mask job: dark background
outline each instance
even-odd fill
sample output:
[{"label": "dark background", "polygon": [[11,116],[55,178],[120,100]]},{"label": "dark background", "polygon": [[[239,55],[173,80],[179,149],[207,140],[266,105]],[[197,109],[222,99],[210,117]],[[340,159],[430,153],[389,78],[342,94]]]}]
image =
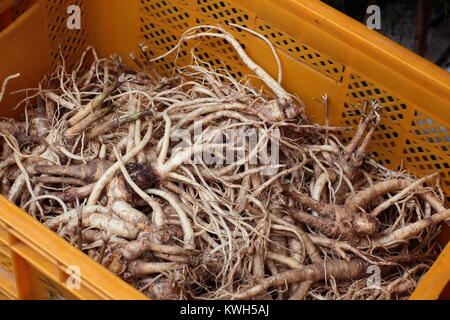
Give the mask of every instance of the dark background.
[{"label": "dark background", "polygon": [[381,30],[376,30],[379,32],[438,65],[444,68],[450,68],[450,0],[321,0],[328,4],[361,22],[365,20],[367,7],[372,4],[380,5],[381,13]]}]

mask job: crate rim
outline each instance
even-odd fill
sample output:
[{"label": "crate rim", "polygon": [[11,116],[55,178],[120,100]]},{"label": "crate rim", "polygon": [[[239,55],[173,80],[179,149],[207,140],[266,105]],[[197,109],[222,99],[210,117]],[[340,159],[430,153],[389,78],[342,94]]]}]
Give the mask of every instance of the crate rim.
[{"label": "crate rim", "polygon": [[[361,51],[361,47],[357,48],[359,44],[370,50],[363,50],[375,59],[386,58],[385,62],[394,67],[403,66],[400,68],[419,74],[426,79],[426,81],[447,90],[447,96],[450,97],[450,72],[440,67],[423,57],[418,55],[400,44],[378,32],[370,29],[365,25],[325,3],[318,0],[286,0],[286,4],[292,4],[295,12],[300,13],[308,12],[311,16],[318,23],[320,17],[320,23],[325,26],[325,30],[338,29],[334,35],[338,39],[345,41],[359,51]],[[349,34],[353,40],[348,42]],[[287,8],[280,5],[279,8]],[[329,19],[333,17],[338,19]]]},{"label": "crate rim", "polygon": [[[81,281],[85,282],[87,287],[100,293],[103,297],[113,299],[149,299],[146,296],[120,278],[115,275],[100,264],[75,247],[20,208],[1,195],[0,196],[0,207],[13,210],[2,210],[0,216],[0,220],[6,227],[7,231],[15,235],[20,235],[19,241],[24,243],[39,252],[42,252],[57,262],[58,266],[66,268],[73,265],[88,266],[82,269]],[[76,288],[71,290],[71,292],[77,296]]]}]

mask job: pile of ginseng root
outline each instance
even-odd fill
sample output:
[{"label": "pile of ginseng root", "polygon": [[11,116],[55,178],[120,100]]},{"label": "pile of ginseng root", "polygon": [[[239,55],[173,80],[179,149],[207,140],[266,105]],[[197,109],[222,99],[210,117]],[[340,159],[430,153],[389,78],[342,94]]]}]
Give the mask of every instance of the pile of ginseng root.
[{"label": "pile of ginseng root", "polygon": [[[150,67],[145,67],[132,55],[136,70],[124,64],[118,55],[101,60],[90,46],[72,72],[67,72],[62,63],[25,101],[24,121],[1,118],[1,193],[49,228],[151,298],[158,299],[407,299],[441,250],[436,240],[442,222],[450,219],[450,211],[444,205],[436,174],[418,178],[403,172],[393,172],[367,157],[366,148],[381,118],[382,106],[374,101],[362,106],[361,120],[348,143],[342,143],[341,132],[349,129],[312,124],[305,115],[302,102],[289,94],[272,78],[249,58],[236,41],[222,29],[211,27],[207,33],[186,33],[184,40],[207,36],[225,39],[235,47],[242,60],[272,90],[270,94],[256,89],[246,80],[237,81],[224,70],[214,70],[193,55],[193,64],[175,69],[172,77],[160,77],[151,67],[153,60],[146,56]],[[5,92],[5,80],[0,96]]]}]

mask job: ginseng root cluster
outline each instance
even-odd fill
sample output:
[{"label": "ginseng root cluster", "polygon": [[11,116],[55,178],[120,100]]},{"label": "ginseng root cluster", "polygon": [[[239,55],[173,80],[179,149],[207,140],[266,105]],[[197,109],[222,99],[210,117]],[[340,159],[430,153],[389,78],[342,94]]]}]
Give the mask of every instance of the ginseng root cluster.
[{"label": "ginseng root cluster", "polygon": [[[403,299],[409,296],[441,250],[435,241],[440,223],[450,218],[450,210],[445,207],[435,174],[420,178],[387,169],[367,156],[366,149],[381,119],[382,106],[373,100],[364,106],[360,122],[348,143],[342,143],[342,132],[350,129],[312,124],[305,115],[303,103],[289,94],[261,68],[250,59],[236,40],[223,29],[210,26],[207,33],[195,28],[184,34],[184,41],[207,36],[222,38],[233,45],[244,62],[275,94],[268,94],[256,89],[246,80],[237,81],[223,70],[216,70],[194,57],[192,65],[176,69],[171,77],[161,76],[135,59],[136,70],[124,64],[118,56],[100,60],[91,46],[86,50],[75,69],[69,72],[62,66],[41,83],[40,89],[27,100],[23,121],[3,118],[0,123],[1,142],[0,167],[1,191],[4,196],[148,296],[157,299]],[[372,284],[374,269],[379,271],[379,283]]]}]

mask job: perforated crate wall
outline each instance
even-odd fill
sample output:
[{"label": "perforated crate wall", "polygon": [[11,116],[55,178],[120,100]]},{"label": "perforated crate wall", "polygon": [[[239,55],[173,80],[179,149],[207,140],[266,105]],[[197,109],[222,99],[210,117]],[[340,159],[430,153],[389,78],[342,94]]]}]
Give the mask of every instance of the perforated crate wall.
[{"label": "perforated crate wall", "polygon": [[[62,62],[62,56],[64,58],[67,69],[70,70],[87,45],[86,40],[87,35],[85,2],[84,0],[45,0],[45,8],[47,20],[51,54],[51,56],[54,66]],[[67,8],[72,5],[76,5],[80,7],[81,11],[81,29],[71,29],[67,28],[67,18],[68,20]]]},{"label": "perforated crate wall", "polygon": [[[215,68],[221,69],[237,79],[253,74],[242,62],[231,45],[222,39],[212,38],[183,42],[179,49],[167,56],[150,64],[147,60],[162,55],[179,43],[182,35],[189,28],[204,24],[224,27],[234,35],[244,48],[252,35],[228,24],[232,23],[249,28],[259,33],[272,43],[282,55],[326,77],[337,88],[334,97],[340,104],[334,104],[334,111],[341,125],[356,127],[359,121],[361,109],[364,103],[376,100],[382,105],[382,121],[376,131],[369,147],[369,153],[383,164],[396,169],[405,168],[418,175],[425,175],[433,171],[440,172],[442,185],[447,194],[450,194],[450,170],[448,165],[450,157],[450,137],[449,128],[436,118],[426,115],[427,105],[420,106],[409,103],[407,97],[397,96],[371,78],[352,68],[333,56],[324,53],[307,40],[287,32],[276,23],[270,22],[270,16],[261,16],[245,7],[245,1],[229,0],[133,0],[139,3],[138,24],[140,41],[146,48],[145,55],[136,47],[126,49],[134,53],[146,66],[166,75],[171,74],[175,66],[182,66],[192,63],[191,51],[200,59]],[[67,15],[65,11],[68,5],[77,4],[82,8],[82,15],[86,15],[85,0],[45,0],[53,61],[59,61],[60,51],[68,60],[66,65],[72,64],[86,46],[87,28],[83,25],[80,30],[68,30],[65,25]],[[301,94],[308,95],[307,91]]]},{"label": "perforated crate wall", "polygon": [[[346,88],[346,95],[348,100],[343,110],[341,124],[355,126],[359,120],[359,111],[361,105],[372,100],[378,101],[382,107],[381,113],[382,120],[376,131],[369,147],[369,151],[379,162],[395,169],[408,169],[417,175],[424,176],[433,172],[440,172],[441,185],[448,196],[450,189],[450,168],[449,164],[450,154],[450,133],[449,128],[430,115],[425,115],[426,106],[418,106],[410,105],[391,94],[381,86],[376,84],[368,79],[353,72],[348,72],[345,84]],[[446,197],[448,202],[450,197]]]},{"label": "perforated crate wall", "polygon": [[[298,62],[304,64],[344,86],[341,110],[340,125],[356,127],[361,116],[361,110],[364,103],[377,100],[382,106],[382,120],[375,133],[368,150],[371,156],[383,164],[396,169],[408,168],[418,175],[425,175],[431,172],[441,172],[442,187],[450,194],[450,171],[448,163],[449,158],[450,138],[449,128],[442,125],[438,120],[423,116],[421,110],[427,107],[409,105],[399,97],[394,96],[386,89],[347,67],[335,59],[317,50],[309,44],[299,40],[254,13],[240,7],[238,1],[204,0],[186,0],[182,1],[156,0],[141,0],[141,28],[142,40],[148,47],[148,56],[155,57],[172,48],[178,43],[182,34],[186,29],[202,24],[222,25],[244,44],[248,33],[227,25],[233,23],[252,29],[264,36],[277,48]],[[197,45],[195,52],[198,57],[216,67],[224,66],[238,80],[249,73],[230,45],[219,39],[207,39],[200,42],[191,41],[182,45],[177,61],[174,55],[168,56],[156,63],[157,68],[162,72],[169,72],[175,64],[181,65],[190,63],[190,50]],[[439,151],[440,156],[433,154]],[[141,53],[140,58],[145,62]]]},{"label": "perforated crate wall", "polygon": [[[200,0],[191,1],[147,0],[140,0],[140,22],[141,40],[148,48],[147,53],[149,57],[153,58],[158,56],[177,45],[183,33],[189,28],[204,24],[219,25],[223,26],[232,23],[248,27],[253,27],[254,15],[224,1]],[[173,54],[155,62],[152,66],[157,68],[161,72],[166,73],[173,69],[174,64],[181,66],[192,63],[191,54],[191,49],[198,58],[215,68],[223,70],[236,78],[242,78],[245,72],[249,73],[231,45],[224,40],[215,38],[204,38],[200,41],[194,41],[184,42],[180,49]],[[241,38],[245,38],[245,34],[236,28],[231,27]],[[136,52],[143,63],[149,65],[141,52]]]},{"label": "perforated crate wall", "polygon": [[330,57],[321,53],[318,51],[296,39],[278,28],[257,17],[256,22],[255,31],[263,35],[274,45],[301,63],[306,64],[333,79],[340,82],[342,80],[344,69],[343,65],[335,61]]}]

